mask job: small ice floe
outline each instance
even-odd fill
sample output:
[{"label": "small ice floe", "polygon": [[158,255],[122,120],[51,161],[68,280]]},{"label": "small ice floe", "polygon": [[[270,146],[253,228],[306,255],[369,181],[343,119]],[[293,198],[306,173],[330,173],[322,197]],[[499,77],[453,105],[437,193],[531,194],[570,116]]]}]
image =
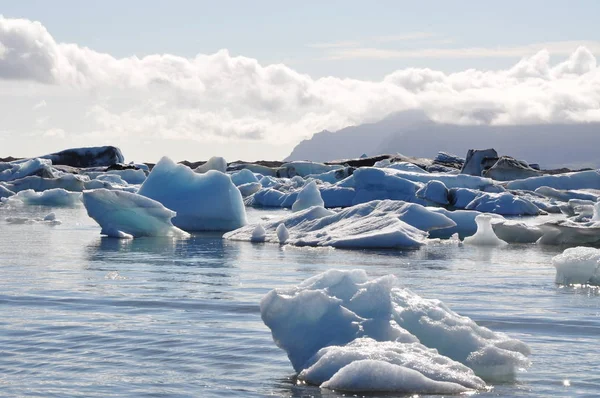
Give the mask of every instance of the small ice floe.
[{"label": "small ice floe", "polygon": [[464,238],[464,243],[467,244],[481,246],[502,246],[507,244],[506,242],[498,238],[495,233],[492,227],[491,222],[493,218],[489,215],[485,214],[479,214],[475,219],[477,226],[477,232],[472,236]]},{"label": "small ice floe", "polygon": [[95,220],[102,228],[101,233],[110,237],[127,238],[146,236],[164,236],[187,237],[189,234],[172,225],[171,220],[177,213],[166,208],[158,202],[143,196],[130,192],[101,189],[83,192],[83,202],[89,216]]},{"label": "small ice floe", "polygon": [[563,285],[582,285],[587,284],[600,286],[600,250],[588,247],[575,247],[566,249],[562,254],[556,256],[552,259],[552,263],[556,270],[555,283]]},{"label": "small ice floe", "polygon": [[364,270],[331,270],[308,279],[296,287],[271,291],[262,300],[260,306],[262,319],[271,330],[273,338],[279,347],[285,350],[300,380],[324,388],[354,392],[390,391],[403,393],[442,394],[454,394],[486,389],[486,381],[496,382],[514,380],[519,370],[529,366],[529,348],[523,342],[481,326],[469,318],[457,314],[440,301],[423,298],[400,286],[400,281],[392,275],[370,280]]},{"label": "small ice floe", "polygon": [[276,229],[277,238],[278,238],[280,244],[285,244],[286,242],[289,238],[289,232],[285,225],[286,224],[280,223]]}]

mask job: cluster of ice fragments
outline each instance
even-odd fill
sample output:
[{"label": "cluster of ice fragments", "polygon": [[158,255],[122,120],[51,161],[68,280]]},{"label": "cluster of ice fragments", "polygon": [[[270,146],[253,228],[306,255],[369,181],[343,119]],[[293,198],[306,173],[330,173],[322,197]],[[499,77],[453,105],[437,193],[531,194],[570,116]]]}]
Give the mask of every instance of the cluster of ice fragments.
[{"label": "cluster of ice fragments", "polygon": [[285,350],[300,380],[326,388],[354,392],[393,391],[405,393],[444,394],[463,393],[486,388],[486,381],[493,382],[513,380],[519,369],[529,367],[529,349],[524,343],[476,324],[473,320],[455,313],[440,301],[427,299],[401,287],[398,280],[392,275],[370,280],[363,270],[344,271],[332,270],[311,278],[294,288],[273,290],[262,299],[260,307],[263,321],[270,328],[276,344]]},{"label": "cluster of ice fragments", "polygon": [[[600,244],[600,213],[595,208],[600,197],[600,172],[594,170],[548,175],[523,161],[498,156],[494,150],[470,151],[465,159],[441,152],[430,164],[423,160],[386,158],[370,163],[367,157],[344,164],[324,164],[312,162],[294,162],[271,165],[238,163],[228,165],[224,158],[214,157],[205,163],[188,167],[163,158],[151,169],[145,164],[124,164],[121,152],[113,147],[71,149],[42,157],[0,164],[0,202],[10,205],[74,206],[81,202],[81,192],[103,189],[129,193],[152,199],[174,213],[167,221],[161,216],[156,220],[189,232],[209,230],[230,232],[225,237],[232,239],[337,247],[419,247],[432,238],[449,238],[455,234],[473,244],[534,243],[559,245]],[[138,230],[144,223],[133,221],[136,214],[144,214],[144,205],[138,213],[134,204],[145,202],[114,195],[114,208],[129,209],[137,234],[131,234],[121,229],[106,227],[111,223],[124,228],[122,220],[103,217],[103,232],[112,231],[115,236],[156,234],[152,226],[142,233]],[[293,213],[276,222],[246,226],[245,206],[290,208]],[[398,209],[421,205],[423,219],[444,220],[445,224],[434,228],[397,216]],[[503,218],[542,215],[550,213],[564,214],[545,223],[542,216],[535,223]],[[286,240],[278,239],[277,229],[282,224],[286,230]],[[492,218],[486,221],[480,214],[487,214]],[[252,234],[263,229],[265,234]]]}]

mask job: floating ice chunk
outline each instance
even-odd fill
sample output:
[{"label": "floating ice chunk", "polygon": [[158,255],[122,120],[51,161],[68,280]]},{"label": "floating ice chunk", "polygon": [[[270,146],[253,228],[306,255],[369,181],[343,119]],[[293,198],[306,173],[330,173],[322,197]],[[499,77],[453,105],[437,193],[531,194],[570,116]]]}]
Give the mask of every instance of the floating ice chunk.
[{"label": "floating ice chunk", "polygon": [[428,181],[425,186],[415,193],[416,195],[421,198],[431,201],[431,202],[443,205],[449,204],[448,195],[448,190],[445,185],[441,182],[436,180]]},{"label": "floating ice chunk", "polygon": [[252,183],[248,183],[237,186],[237,187],[244,198],[251,195],[257,192],[262,189],[262,185],[260,183],[256,182],[250,182]]},{"label": "floating ice chunk", "polygon": [[449,197],[449,202],[454,208],[461,209],[465,209],[471,202],[484,193],[478,190],[465,188],[452,188],[449,191],[448,199]]},{"label": "floating ice chunk", "polygon": [[190,235],[173,226],[170,220],[177,213],[166,208],[159,202],[137,194],[121,191],[102,189],[83,192],[83,202],[88,214],[92,218],[102,227],[101,234],[113,237],[126,238],[148,236],[169,236],[186,237]]},{"label": "floating ice chunk", "polygon": [[324,207],[324,202],[322,198],[315,182],[311,181],[301,190],[292,206],[292,211],[295,212],[299,211],[304,210],[313,206],[317,206]]},{"label": "floating ice chunk", "polygon": [[591,221],[594,222],[600,222],[600,202],[596,202],[598,203],[595,203],[593,209],[593,213]]},{"label": "floating ice chunk", "polygon": [[7,198],[16,194],[12,191],[0,184],[0,199],[3,198]]},{"label": "floating ice chunk", "polygon": [[[398,162],[394,163],[391,163],[384,166],[378,166],[380,167],[384,167],[390,169],[410,172],[424,174],[428,174],[428,172],[420,167],[412,163],[406,162]],[[374,167],[378,167],[376,162]]]},{"label": "floating ice chunk", "polygon": [[481,214],[474,218],[477,225],[477,232],[472,236],[465,238],[464,241],[465,244],[469,244],[481,246],[500,246],[508,244],[497,237],[491,225],[492,217],[486,214]]},{"label": "floating ice chunk", "polygon": [[56,189],[51,189],[41,192],[36,192],[30,189],[18,192],[17,194],[9,198],[9,203],[14,203],[17,201],[27,205],[58,206],[74,206],[80,204],[81,193],[77,192],[70,192],[60,188],[54,188]]},{"label": "floating ice chunk", "polygon": [[210,170],[215,170],[224,173],[227,171],[227,164],[226,160],[222,157],[212,157],[205,163],[195,168],[194,172],[202,174],[207,172]]},{"label": "floating ice chunk", "polygon": [[258,224],[254,229],[251,236],[251,241],[256,242],[264,242],[266,234],[264,227],[260,224]]},{"label": "floating ice chunk", "polygon": [[109,170],[105,172],[93,171],[89,171],[85,172],[85,175],[89,176],[91,180],[96,179],[103,181],[107,181],[114,185],[141,184],[145,181],[146,177],[146,173],[140,169],[125,169],[121,170]]},{"label": "floating ice chunk", "polygon": [[246,213],[241,193],[235,186],[228,175],[211,169],[204,174],[194,173],[191,169],[183,165],[176,164],[169,158],[163,157],[155,166],[137,193],[155,200],[177,213],[172,221],[175,226],[188,231],[203,230],[226,231],[241,227],[246,224]]},{"label": "floating ice chunk", "polygon": [[327,165],[320,163],[305,161],[295,161],[283,164],[280,169],[287,169],[286,175],[279,173],[283,176],[290,177],[290,178],[296,176],[305,177],[309,175],[321,174],[324,173],[342,168],[340,165]]},{"label": "floating ice chunk", "polygon": [[233,183],[237,186],[239,187],[241,185],[251,183],[256,183],[259,181],[253,172],[247,169],[243,169],[238,172],[231,174],[231,178]]},{"label": "floating ice chunk", "polygon": [[[317,206],[298,212],[279,220],[263,224],[266,232],[265,241],[275,243],[279,242],[276,230],[282,222],[289,231],[290,236],[286,243],[301,246],[328,246],[348,248],[415,248],[425,244],[427,235],[426,231],[454,227],[455,223],[444,215],[432,212],[427,208],[417,204],[388,200],[386,201],[374,201],[344,209],[338,212],[334,212]],[[226,239],[250,241],[254,226],[250,225],[223,235]]]},{"label": "floating ice chunk", "polygon": [[279,241],[280,244],[285,244],[286,242],[289,238],[289,232],[284,223],[282,223],[277,226],[276,231],[277,237]]},{"label": "floating ice chunk", "polygon": [[338,169],[332,170],[325,173],[317,174],[311,174],[305,177],[308,179],[315,179],[333,184],[334,184],[346,178],[352,174],[355,168],[347,167],[341,167]]},{"label": "floating ice chunk", "polygon": [[15,193],[21,191],[31,189],[37,192],[39,192],[51,189],[60,188],[74,192],[80,192],[84,190],[85,186],[85,182],[89,181],[89,177],[80,175],[66,174],[56,178],[44,178],[37,176],[30,176],[16,180],[14,180],[6,184],[6,187]]},{"label": "floating ice chunk", "polygon": [[[502,333],[495,333],[452,311],[440,301],[425,299],[399,286],[399,281],[392,275],[372,280],[361,270],[346,271],[332,270],[307,280],[295,288],[273,290],[261,300],[261,318],[271,330],[275,343],[286,352],[300,379],[325,387],[356,391],[387,391],[420,392],[434,386],[442,387],[439,383],[455,383],[455,386],[442,385],[445,393],[449,387],[459,390],[484,388],[485,384],[476,374],[488,380],[509,380],[515,377],[517,369],[528,366],[529,349],[525,344]],[[402,390],[396,377],[400,377],[416,391]],[[360,362],[366,360],[377,361],[370,363]],[[383,369],[381,374],[374,369]]]},{"label": "floating ice chunk", "polygon": [[508,243],[535,243],[543,234],[542,230],[538,227],[521,222],[509,220],[493,219],[492,222],[492,227],[494,232],[498,238]]},{"label": "floating ice chunk", "polygon": [[556,256],[552,259],[552,263],[556,269],[556,275],[555,280],[557,284],[569,285],[574,284],[585,284],[600,285],[600,249],[585,247],[575,247],[566,249],[562,254]]},{"label": "floating ice chunk", "polygon": [[279,184],[279,182],[276,178],[269,176],[265,176],[259,181],[264,188],[267,188],[275,186]]},{"label": "floating ice chunk", "polygon": [[538,240],[537,244],[552,245],[568,245],[572,246],[591,245],[596,245],[600,244],[600,224],[595,222],[587,223],[577,223],[570,220],[559,220],[545,223],[538,226],[543,233],[542,237]]},{"label": "floating ice chunk", "polygon": [[42,219],[45,221],[54,221],[56,220],[56,216],[54,212],[52,212],[48,214]]},{"label": "floating ice chunk", "polygon": [[483,192],[473,199],[465,208],[467,210],[474,210],[487,213],[491,213],[505,215],[536,215],[540,214],[540,209],[535,205],[526,199],[520,198],[508,192],[498,193],[483,193]]},{"label": "floating ice chunk", "polygon": [[28,176],[36,175],[42,177],[49,178],[56,177],[51,166],[52,164],[51,160],[35,158],[17,163],[12,163],[10,168],[0,172],[0,181],[11,181],[27,177]]},{"label": "floating ice chunk", "polygon": [[600,197],[595,194],[583,191],[575,190],[560,190],[545,186],[543,186],[536,189],[535,192],[544,196],[562,201],[567,202],[572,199],[576,199],[589,200],[596,202]]},{"label": "floating ice chunk", "polygon": [[41,157],[42,158],[51,160],[53,164],[62,165],[66,165],[74,167],[85,167],[108,166],[124,162],[124,158],[119,148],[111,146],[103,146],[99,147],[93,147],[71,148],[55,153],[46,155]]},{"label": "floating ice chunk", "polygon": [[590,170],[592,171],[587,171],[568,173],[557,175],[549,175],[537,177],[532,177],[521,180],[517,180],[507,183],[507,189],[517,189],[534,191],[543,186],[561,190],[594,189],[600,189],[600,174],[598,170]]},{"label": "floating ice chunk", "polygon": [[[470,210],[456,210],[452,211],[442,208],[430,208],[429,210],[443,215],[455,222],[456,226],[444,229],[438,229],[430,231],[430,238],[440,238],[445,239],[450,238],[453,234],[458,233],[460,238],[464,238],[475,234],[477,230],[477,224],[475,220],[476,217],[482,213]],[[490,216],[497,219],[504,220],[504,217],[500,216],[501,215],[490,214]]]}]

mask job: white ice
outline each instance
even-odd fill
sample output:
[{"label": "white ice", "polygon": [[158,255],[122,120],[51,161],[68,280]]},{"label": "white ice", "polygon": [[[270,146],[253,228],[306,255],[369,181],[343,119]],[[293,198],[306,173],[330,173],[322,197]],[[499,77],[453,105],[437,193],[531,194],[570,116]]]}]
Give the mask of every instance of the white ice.
[{"label": "white ice", "polygon": [[[512,380],[519,369],[528,366],[529,349],[524,343],[476,324],[473,320],[455,313],[440,301],[425,299],[402,287],[394,275],[369,280],[364,270],[343,271],[332,270],[311,278],[294,288],[272,290],[261,300],[261,317],[270,329],[276,344],[287,352],[289,358],[300,379],[325,387],[356,391],[375,391],[432,392],[439,387],[439,393],[450,393],[486,387],[481,378],[491,381]],[[410,386],[411,391],[403,390],[401,385]],[[360,362],[366,360],[376,361],[369,363]],[[437,383],[452,383],[452,386]]]},{"label": "white ice", "polygon": [[[317,206],[295,213],[281,219],[262,224],[266,232],[265,242],[280,243],[276,229],[283,223],[289,232],[288,244],[300,246],[328,246],[344,248],[416,248],[426,243],[427,231],[450,228],[456,225],[452,220],[442,214],[436,213],[420,205],[398,201],[384,200],[386,201],[374,201],[344,209],[336,212]],[[255,225],[249,225],[223,235],[225,239],[250,241]]]},{"label": "white ice", "polygon": [[311,207],[316,206],[324,207],[324,202],[319,191],[315,182],[312,181],[302,188],[292,206],[292,211],[296,212],[307,209]]},{"label": "white ice", "polygon": [[557,175],[549,175],[536,177],[532,177],[521,180],[517,180],[507,183],[507,189],[517,189],[534,191],[543,186],[553,188],[559,190],[600,189],[600,174],[598,170],[592,170],[588,171],[576,172]]},{"label": "white ice", "polygon": [[491,223],[493,217],[487,214],[481,214],[475,217],[475,221],[477,225],[477,232],[472,236],[464,238],[464,243],[473,245],[482,246],[502,246],[507,244],[506,242],[498,238],[494,232]]},{"label": "white ice", "polygon": [[498,193],[491,193],[483,192],[472,200],[465,208],[467,210],[475,210],[481,212],[498,214],[503,215],[536,215],[540,214],[540,209],[528,200],[514,195],[508,192]]},{"label": "white ice", "polygon": [[123,185],[122,183],[118,183],[115,181],[111,181],[109,176],[116,176],[120,177],[120,179],[128,184],[142,184],[146,178],[146,174],[143,170],[139,169],[126,169],[122,170],[111,170],[104,172],[84,172],[92,179],[100,179],[104,181],[108,181],[114,184]]},{"label": "white ice", "polygon": [[159,202],[134,193],[103,189],[84,191],[83,202],[89,216],[95,220],[102,228],[101,233],[110,237],[125,238],[149,236],[165,236],[188,237],[187,233],[172,225],[171,218],[175,216],[175,212],[166,208]]},{"label": "white ice", "polygon": [[74,192],[82,192],[85,188],[85,182],[89,181],[89,177],[81,175],[65,174],[57,178],[43,178],[39,176],[30,176],[26,177],[6,183],[5,187],[16,193],[17,192],[31,189],[38,192],[56,188],[60,188]]},{"label": "white ice", "polygon": [[276,230],[277,238],[280,244],[285,244],[289,238],[289,232],[286,227],[284,223],[282,223],[277,226]]},{"label": "white ice", "polygon": [[12,191],[7,188],[3,185],[0,184],[0,199],[9,197],[15,195],[15,192]]},{"label": "white ice", "polygon": [[209,170],[213,170],[218,171],[224,173],[227,171],[227,164],[226,160],[222,157],[211,157],[207,162],[202,165],[198,166],[194,171],[194,172],[202,174],[208,172]]},{"label": "white ice", "polygon": [[441,182],[437,180],[431,180],[426,183],[425,186],[416,192],[416,196],[434,203],[441,205],[445,205],[449,204],[448,195],[448,190],[446,186]]},{"label": "white ice", "polygon": [[55,188],[40,192],[36,192],[30,189],[18,192],[17,194],[8,198],[8,203],[14,203],[12,204],[21,203],[27,205],[58,206],[75,206],[80,204],[81,193],[77,192],[70,192],[60,188]]},{"label": "white ice", "polygon": [[552,263],[556,269],[556,275],[555,280],[557,284],[569,285],[576,284],[585,284],[600,285],[600,250],[588,247],[575,247],[566,249],[562,254],[556,256],[552,259]]},{"label": "white ice", "polygon": [[176,164],[169,158],[163,157],[155,166],[137,193],[155,200],[177,213],[172,221],[175,226],[188,231],[206,230],[221,231],[233,230],[246,224],[246,213],[241,193],[235,186],[228,175],[214,170],[210,170],[203,174],[196,173],[184,165]]},{"label": "white ice", "polygon": [[253,172],[247,169],[243,169],[238,172],[232,173],[231,176],[232,182],[237,186],[250,183],[255,183],[259,182],[259,181]]},{"label": "white ice", "polygon": [[36,158],[16,163],[9,163],[10,168],[5,168],[0,174],[0,181],[12,181],[36,174],[43,175],[47,177],[53,176],[53,171],[51,167],[52,163],[49,159],[43,159]]},{"label": "white ice", "polygon": [[264,242],[266,234],[264,227],[260,224],[256,225],[252,232],[251,239],[251,241],[256,242]]}]

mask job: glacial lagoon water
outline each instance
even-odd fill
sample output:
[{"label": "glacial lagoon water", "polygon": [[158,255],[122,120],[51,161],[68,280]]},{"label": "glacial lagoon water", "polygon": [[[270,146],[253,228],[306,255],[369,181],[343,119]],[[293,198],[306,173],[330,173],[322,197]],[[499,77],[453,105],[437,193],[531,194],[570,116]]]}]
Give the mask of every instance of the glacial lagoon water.
[{"label": "glacial lagoon water", "polygon": [[[441,299],[454,310],[493,330],[505,332],[531,346],[532,367],[520,373],[517,382],[497,385],[490,391],[477,394],[482,397],[596,396],[600,394],[600,290],[555,286],[551,258],[563,248],[520,245],[492,248],[436,244],[417,251],[360,251],[283,247],[271,244],[223,241],[218,234],[198,234],[187,240],[152,238],[121,240],[99,237],[99,227],[87,216],[83,207],[67,209],[30,206],[9,210],[0,207],[0,396],[79,397],[253,397],[271,396],[294,397],[338,397],[344,394],[295,383],[292,368],[284,352],[275,346],[268,328],[260,321],[259,301],[271,288],[294,285],[324,270],[362,268],[373,276],[395,274],[409,288],[424,297]],[[30,224],[7,224],[6,216],[41,217],[54,210],[62,225]],[[249,209],[249,218],[255,220],[282,211]]]}]

